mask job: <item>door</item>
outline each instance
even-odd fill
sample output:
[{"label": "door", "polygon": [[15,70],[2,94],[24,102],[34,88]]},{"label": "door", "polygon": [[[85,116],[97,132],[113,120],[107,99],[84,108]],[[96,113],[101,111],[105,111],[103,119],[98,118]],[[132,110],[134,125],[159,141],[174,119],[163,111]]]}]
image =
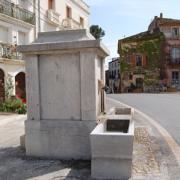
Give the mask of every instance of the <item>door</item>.
[{"label": "door", "polygon": [[143,79],[141,78],[137,78],[136,81],[136,88],[140,89],[143,88]]}]

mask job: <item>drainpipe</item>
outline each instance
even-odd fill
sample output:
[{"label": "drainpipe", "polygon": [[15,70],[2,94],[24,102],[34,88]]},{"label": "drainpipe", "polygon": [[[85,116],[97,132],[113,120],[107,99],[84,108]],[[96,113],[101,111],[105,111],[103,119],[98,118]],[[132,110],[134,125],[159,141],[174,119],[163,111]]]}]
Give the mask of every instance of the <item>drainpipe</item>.
[{"label": "drainpipe", "polygon": [[34,39],[36,39],[37,28],[36,24],[37,26],[36,19],[36,7],[35,9],[36,5],[36,0],[33,0],[33,12],[35,15],[35,21],[34,34]]},{"label": "drainpipe", "polygon": [[38,0],[38,33],[41,32],[41,27],[40,14],[40,0]]}]

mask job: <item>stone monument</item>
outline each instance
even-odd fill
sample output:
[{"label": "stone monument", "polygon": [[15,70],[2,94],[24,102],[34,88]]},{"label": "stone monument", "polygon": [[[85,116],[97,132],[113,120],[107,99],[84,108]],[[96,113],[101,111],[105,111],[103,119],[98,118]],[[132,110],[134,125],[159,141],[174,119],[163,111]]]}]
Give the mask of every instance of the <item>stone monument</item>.
[{"label": "stone monument", "polygon": [[103,89],[104,77],[104,59],[109,53],[105,46],[102,44],[101,40],[95,40],[87,30],[68,30],[62,31],[40,33],[36,41],[30,45],[19,46],[18,50],[24,54],[24,58],[26,62],[26,78],[27,94],[28,118],[25,124],[25,140],[26,154],[32,156],[65,159],[91,159],[90,140],[89,135],[96,125],[97,118],[104,110],[104,93]]}]

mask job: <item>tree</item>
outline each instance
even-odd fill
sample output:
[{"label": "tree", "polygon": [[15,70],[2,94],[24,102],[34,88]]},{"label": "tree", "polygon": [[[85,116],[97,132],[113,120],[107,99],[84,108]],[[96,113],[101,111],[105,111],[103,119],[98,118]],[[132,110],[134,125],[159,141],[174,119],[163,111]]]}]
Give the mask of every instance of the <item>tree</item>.
[{"label": "tree", "polygon": [[96,39],[100,39],[105,36],[105,32],[102,28],[97,25],[92,25],[90,28],[90,32]]}]

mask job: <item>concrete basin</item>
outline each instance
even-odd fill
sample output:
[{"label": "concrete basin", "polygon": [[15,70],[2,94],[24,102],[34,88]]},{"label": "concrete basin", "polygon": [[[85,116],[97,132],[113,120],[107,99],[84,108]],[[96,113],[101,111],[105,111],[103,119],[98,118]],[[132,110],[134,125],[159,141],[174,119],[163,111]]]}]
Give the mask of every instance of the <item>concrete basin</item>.
[{"label": "concrete basin", "polygon": [[92,178],[99,179],[129,179],[131,176],[132,157],[133,151],[134,126],[134,122],[129,119],[118,119],[119,115],[117,115],[116,118],[112,119],[108,119],[104,122],[97,125],[95,129],[92,132],[90,136],[91,144],[91,153],[92,157],[91,164],[91,170]]}]

